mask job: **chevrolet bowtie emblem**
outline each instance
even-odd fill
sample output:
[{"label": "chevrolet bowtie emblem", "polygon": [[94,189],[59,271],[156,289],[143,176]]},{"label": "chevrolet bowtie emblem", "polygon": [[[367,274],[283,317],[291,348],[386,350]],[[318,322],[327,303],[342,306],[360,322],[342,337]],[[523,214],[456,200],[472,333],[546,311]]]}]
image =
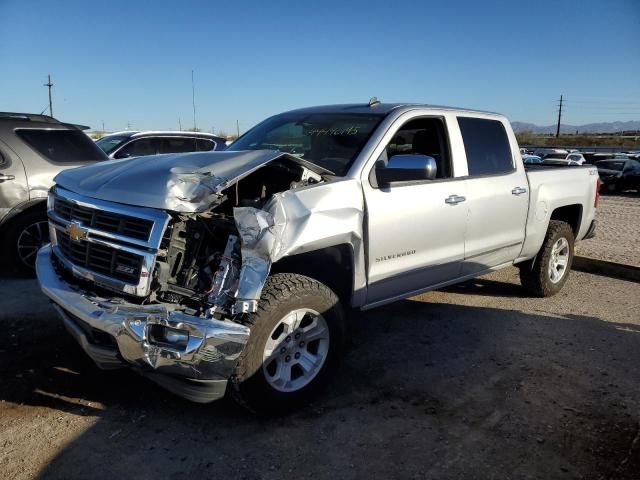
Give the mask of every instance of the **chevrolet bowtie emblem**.
[{"label": "chevrolet bowtie emblem", "polygon": [[87,238],[87,231],[75,223],[71,223],[66,226],[65,231],[69,236],[72,241],[78,242]]}]

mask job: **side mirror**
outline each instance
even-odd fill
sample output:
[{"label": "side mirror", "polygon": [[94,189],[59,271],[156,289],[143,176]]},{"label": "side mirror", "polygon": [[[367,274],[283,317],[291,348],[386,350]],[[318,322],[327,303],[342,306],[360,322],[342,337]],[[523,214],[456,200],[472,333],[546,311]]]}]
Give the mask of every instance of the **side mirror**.
[{"label": "side mirror", "polygon": [[435,180],[437,173],[437,167],[435,159],[429,156],[416,154],[402,154],[392,156],[388,161],[386,167],[383,162],[379,162],[376,167],[376,178],[379,184],[383,186],[395,182],[409,181],[430,180]]},{"label": "side mirror", "polygon": [[115,159],[119,159],[130,158],[132,157],[132,154],[127,152],[117,152],[114,156]]}]

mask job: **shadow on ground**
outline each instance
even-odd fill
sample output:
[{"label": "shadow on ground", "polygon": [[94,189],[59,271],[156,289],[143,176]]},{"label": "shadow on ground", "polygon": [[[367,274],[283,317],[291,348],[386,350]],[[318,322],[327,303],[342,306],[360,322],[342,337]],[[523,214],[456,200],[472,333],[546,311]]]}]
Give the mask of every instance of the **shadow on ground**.
[{"label": "shadow on ground", "polygon": [[[360,478],[638,478],[640,455],[638,424],[640,417],[640,330],[631,326],[606,323],[596,318],[574,315],[557,317],[490,308],[440,304],[408,300],[354,316],[351,347],[334,382],[315,404],[280,419],[254,418],[229,401],[200,406],[174,397],[130,371],[101,372],[68,336],[47,304],[33,304],[29,313],[9,317],[0,311],[0,325],[7,334],[0,336],[0,399],[11,404],[42,406],[76,415],[89,415],[100,419],[64,448],[40,474],[40,478]],[[456,287],[473,294],[510,296],[513,285],[483,280]]]}]

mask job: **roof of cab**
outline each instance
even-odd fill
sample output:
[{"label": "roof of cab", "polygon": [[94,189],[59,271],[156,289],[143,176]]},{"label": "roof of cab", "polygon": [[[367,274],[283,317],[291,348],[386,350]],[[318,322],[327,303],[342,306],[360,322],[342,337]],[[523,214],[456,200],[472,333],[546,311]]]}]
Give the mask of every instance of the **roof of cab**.
[{"label": "roof of cab", "polygon": [[385,115],[393,111],[400,110],[407,110],[415,108],[420,108],[438,110],[448,110],[495,115],[501,115],[493,112],[447,106],[436,105],[415,103],[360,103],[358,104],[341,104],[317,106],[292,110],[284,113],[307,113],[311,114],[318,113],[347,113],[364,114],[368,113],[381,114]]}]

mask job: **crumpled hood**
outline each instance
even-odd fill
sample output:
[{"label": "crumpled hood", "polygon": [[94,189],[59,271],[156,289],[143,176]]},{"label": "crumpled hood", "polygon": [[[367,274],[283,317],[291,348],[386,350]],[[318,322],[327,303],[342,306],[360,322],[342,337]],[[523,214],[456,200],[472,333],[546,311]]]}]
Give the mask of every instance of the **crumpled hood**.
[{"label": "crumpled hood", "polygon": [[60,186],[73,192],[93,198],[132,205],[181,212],[199,212],[211,207],[221,196],[221,191],[273,160],[283,157],[312,169],[319,169],[319,173],[323,173],[323,169],[291,155],[273,150],[255,150],[251,151],[228,151],[170,154],[149,156],[120,160],[106,161],[78,168],[65,170],[57,175],[54,180]]}]

